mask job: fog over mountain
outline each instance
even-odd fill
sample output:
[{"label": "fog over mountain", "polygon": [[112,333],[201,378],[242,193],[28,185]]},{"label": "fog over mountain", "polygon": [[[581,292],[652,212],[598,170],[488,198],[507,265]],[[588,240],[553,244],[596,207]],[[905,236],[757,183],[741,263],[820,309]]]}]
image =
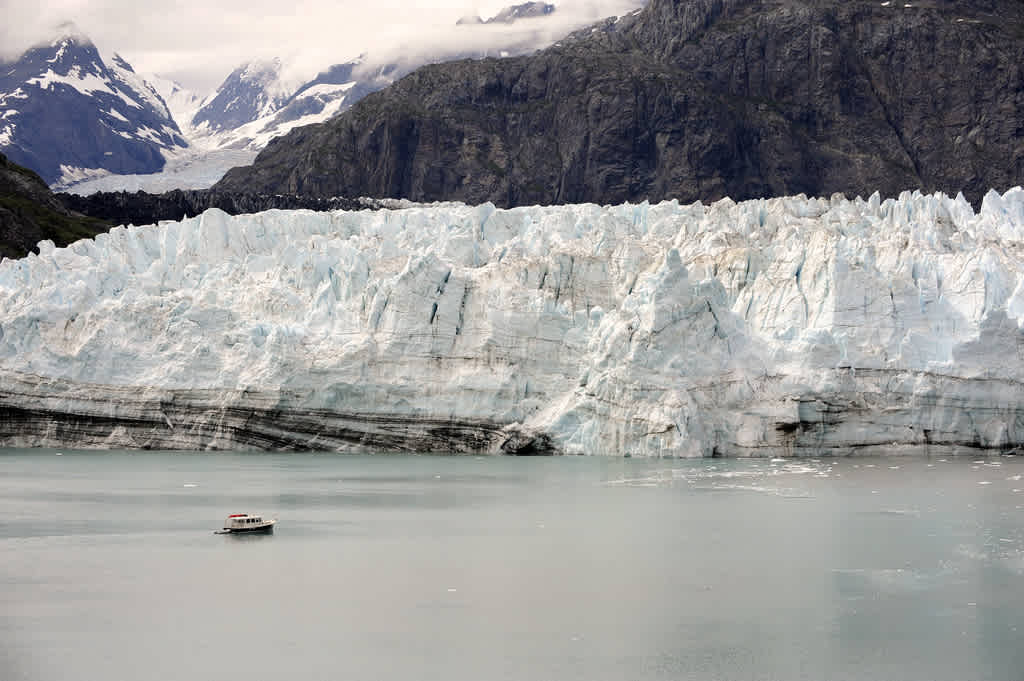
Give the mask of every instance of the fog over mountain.
[{"label": "fog over mountain", "polygon": [[508,206],[561,203],[741,199],[801,194],[896,195],[905,190],[961,192],[975,204],[992,188],[1003,190],[1019,185],[1024,174],[1022,102],[1024,98],[1024,5],[1018,0],[890,4],[864,0],[652,0],[644,9],[576,32],[543,51],[517,58],[452,62],[426,66],[320,126],[300,127],[270,142],[250,167],[231,169],[216,186],[217,190],[466,202]]},{"label": "fog over mountain", "polygon": [[497,22],[469,31],[455,23],[470,14],[489,19],[511,3],[462,0],[364,3],[353,0],[308,0],[283,7],[280,3],[261,0],[210,3],[191,0],[173,3],[138,3],[116,0],[100,3],[83,0],[55,0],[40,7],[9,2],[0,3],[0,59],[12,59],[51,34],[54,25],[71,19],[100,46],[109,46],[124,56],[141,73],[157,73],[174,79],[195,92],[210,92],[236,67],[255,58],[282,58],[300,79],[310,79],[324,66],[368,53],[416,60],[422,54],[443,56],[500,42],[499,35],[530,35],[541,48],[571,30],[611,15],[621,15],[643,4],[645,0],[558,0],[556,12],[544,19],[541,32],[531,21]]}]

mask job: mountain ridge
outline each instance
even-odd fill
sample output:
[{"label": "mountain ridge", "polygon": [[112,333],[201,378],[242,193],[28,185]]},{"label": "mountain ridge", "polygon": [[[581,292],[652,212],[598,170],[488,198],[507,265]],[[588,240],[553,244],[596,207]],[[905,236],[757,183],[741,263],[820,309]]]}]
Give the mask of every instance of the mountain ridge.
[{"label": "mountain ridge", "polygon": [[162,98],[137,74],[129,63],[117,54],[104,57],[93,43],[75,28],[62,26],[52,42],[33,47],[0,69],[0,148],[11,160],[35,170],[49,185],[66,178],[106,172],[123,173],[159,171],[165,165],[165,153],[185,147],[186,143]]},{"label": "mountain ridge", "polygon": [[324,125],[297,129],[268,145],[251,166],[232,169],[216,187],[225,191],[240,187],[299,194],[409,198],[416,201],[454,200],[510,206],[537,203],[615,202],[675,198],[683,201],[805,194],[894,195],[905,189],[961,191],[974,203],[990,188],[1009,188],[1024,179],[1023,107],[1024,95],[1024,4],[1003,0],[984,0],[969,7],[941,0],[897,6],[876,2],[717,0],[653,0],[643,10],[581,31],[534,56],[426,66]]}]

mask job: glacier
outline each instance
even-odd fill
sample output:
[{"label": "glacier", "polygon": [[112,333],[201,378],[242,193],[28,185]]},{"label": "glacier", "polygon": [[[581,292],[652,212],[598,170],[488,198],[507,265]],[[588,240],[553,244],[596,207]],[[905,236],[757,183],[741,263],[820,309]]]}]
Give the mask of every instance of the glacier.
[{"label": "glacier", "polygon": [[0,445],[207,449],[383,450],[636,456],[840,456],[870,449],[933,453],[1013,449],[1024,440],[1024,189],[1003,192],[990,191],[977,212],[964,198],[906,192],[894,200],[792,197],[740,202],[552,206],[501,210],[485,205],[399,203],[392,209],[355,212],[274,211],[232,217],[215,209],[181,222],[122,227],[62,249],[43,241],[39,254],[0,265]]}]

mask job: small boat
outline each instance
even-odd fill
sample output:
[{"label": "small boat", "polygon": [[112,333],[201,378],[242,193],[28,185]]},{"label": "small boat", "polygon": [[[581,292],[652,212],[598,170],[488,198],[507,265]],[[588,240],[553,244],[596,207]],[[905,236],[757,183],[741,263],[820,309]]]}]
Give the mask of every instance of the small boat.
[{"label": "small boat", "polygon": [[214,532],[218,534],[264,533],[267,534],[272,533],[276,519],[265,519],[259,515],[253,515],[241,513],[229,515],[225,521],[223,529]]}]

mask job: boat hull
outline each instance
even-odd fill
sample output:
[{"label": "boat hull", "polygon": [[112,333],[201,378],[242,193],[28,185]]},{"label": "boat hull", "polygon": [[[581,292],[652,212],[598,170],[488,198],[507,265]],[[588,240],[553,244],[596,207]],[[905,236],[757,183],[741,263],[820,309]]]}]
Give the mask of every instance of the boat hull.
[{"label": "boat hull", "polygon": [[272,534],[274,530],[274,526],[273,523],[250,528],[224,528],[219,532],[222,534]]}]

